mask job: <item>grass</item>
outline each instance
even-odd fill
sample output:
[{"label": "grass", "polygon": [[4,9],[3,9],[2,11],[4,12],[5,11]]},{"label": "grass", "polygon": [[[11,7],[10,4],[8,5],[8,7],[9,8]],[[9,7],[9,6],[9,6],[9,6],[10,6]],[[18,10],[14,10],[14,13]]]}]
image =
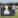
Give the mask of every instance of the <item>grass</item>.
[{"label": "grass", "polygon": [[18,11],[15,16],[0,16],[0,18],[18,18]]}]

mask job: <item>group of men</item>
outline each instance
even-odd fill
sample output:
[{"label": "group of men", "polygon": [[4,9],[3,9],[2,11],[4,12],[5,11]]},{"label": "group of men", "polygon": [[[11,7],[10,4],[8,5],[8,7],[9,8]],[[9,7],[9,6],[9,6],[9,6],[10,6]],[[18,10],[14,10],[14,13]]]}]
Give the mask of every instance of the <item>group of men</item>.
[{"label": "group of men", "polygon": [[7,15],[5,16],[10,15],[10,16],[15,15],[15,12],[16,8],[14,7],[16,7],[13,3],[13,6],[8,9],[8,8],[7,4],[4,8],[3,6],[3,11],[1,7],[1,12],[2,14],[0,15]]}]

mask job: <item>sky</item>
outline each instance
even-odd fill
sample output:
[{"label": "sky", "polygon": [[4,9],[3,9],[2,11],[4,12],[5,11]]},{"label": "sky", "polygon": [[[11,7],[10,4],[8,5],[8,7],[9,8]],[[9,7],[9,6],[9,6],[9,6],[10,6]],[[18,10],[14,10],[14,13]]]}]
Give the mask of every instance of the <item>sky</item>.
[{"label": "sky", "polygon": [[14,3],[18,2],[18,0],[0,0],[0,3],[8,3],[12,2],[10,3],[14,2],[16,2]]}]

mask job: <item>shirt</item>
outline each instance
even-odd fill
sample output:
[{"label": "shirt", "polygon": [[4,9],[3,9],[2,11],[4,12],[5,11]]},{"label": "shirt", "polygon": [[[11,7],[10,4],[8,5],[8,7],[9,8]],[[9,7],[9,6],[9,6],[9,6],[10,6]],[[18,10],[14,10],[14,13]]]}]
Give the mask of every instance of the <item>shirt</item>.
[{"label": "shirt", "polygon": [[14,6],[11,8],[15,10],[16,8],[15,7],[17,6]]}]

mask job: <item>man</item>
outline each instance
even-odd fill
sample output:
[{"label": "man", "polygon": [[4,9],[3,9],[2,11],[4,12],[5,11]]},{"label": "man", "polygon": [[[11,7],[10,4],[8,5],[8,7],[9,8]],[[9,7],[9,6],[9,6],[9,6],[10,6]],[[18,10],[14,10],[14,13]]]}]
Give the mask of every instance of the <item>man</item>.
[{"label": "man", "polygon": [[12,7],[9,7],[10,15],[11,17],[12,15]]},{"label": "man", "polygon": [[4,15],[5,7],[2,8],[1,6],[1,15]]},{"label": "man", "polygon": [[13,15],[15,15],[15,12],[16,8],[15,4],[13,4],[12,9]]},{"label": "man", "polygon": [[1,16],[2,14],[2,7],[1,9]]}]

